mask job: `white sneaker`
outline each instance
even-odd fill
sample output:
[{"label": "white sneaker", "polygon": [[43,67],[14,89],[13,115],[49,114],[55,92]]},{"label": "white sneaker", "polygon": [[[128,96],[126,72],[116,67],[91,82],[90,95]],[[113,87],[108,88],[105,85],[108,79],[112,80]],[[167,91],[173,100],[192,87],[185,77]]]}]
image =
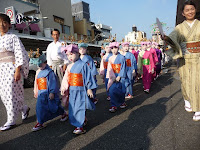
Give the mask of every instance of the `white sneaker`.
[{"label": "white sneaker", "polygon": [[86,133],[86,130],[82,129],[84,128],[77,127],[73,132],[73,133],[78,135]]},{"label": "white sneaker", "polygon": [[184,99],[185,103],[185,110],[188,112],[192,112],[192,109],[189,101],[185,100]]},{"label": "white sneaker", "polygon": [[195,112],[195,114],[193,116],[193,120],[196,121],[200,121],[200,112]]},{"label": "white sneaker", "polygon": [[62,122],[66,121],[68,118],[68,114],[65,112],[62,116],[60,120]]},{"label": "white sneaker", "polygon": [[149,89],[147,89],[143,91],[146,93],[149,94]]},{"label": "white sneaker", "polygon": [[14,127],[16,124],[7,124],[9,125],[4,124],[1,128],[0,126],[0,131],[5,131],[10,129]]},{"label": "white sneaker", "polygon": [[29,106],[24,114],[22,111],[22,120],[24,120],[28,118],[30,109]]}]

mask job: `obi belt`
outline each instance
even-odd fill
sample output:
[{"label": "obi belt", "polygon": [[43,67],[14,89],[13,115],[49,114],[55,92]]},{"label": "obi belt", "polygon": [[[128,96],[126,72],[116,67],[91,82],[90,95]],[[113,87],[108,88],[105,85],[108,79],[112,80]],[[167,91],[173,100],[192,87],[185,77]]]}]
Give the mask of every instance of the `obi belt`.
[{"label": "obi belt", "polygon": [[43,77],[44,78],[38,78],[37,80],[38,90],[47,90],[47,78]]},{"label": "obi belt", "polygon": [[68,81],[70,86],[83,86],[83,78],[81,73],[69,73],[69,77],[68,75],[69,79],[69,81]]},{"label": "obi belt", "polygon": [[118,73],[119,75],[119,72],[120,74],[121,64],[111,64],[112,66],[112,70],[113,68],[114,73]]},{"label": "obi belt", "polygon": [[131,60],[130,59],[126,59],[126,63],[128,67],[131,67]]}]

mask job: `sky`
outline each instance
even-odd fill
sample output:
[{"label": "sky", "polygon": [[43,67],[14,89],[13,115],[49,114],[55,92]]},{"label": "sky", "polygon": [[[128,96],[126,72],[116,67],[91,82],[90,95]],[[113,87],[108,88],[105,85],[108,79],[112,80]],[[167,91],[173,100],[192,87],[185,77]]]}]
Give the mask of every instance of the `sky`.
[{"label": "sky", "polygon": [[[112,28],[112,32],[111,30],[112,35],[116,34],[117,36],[117,40],[122,40],[128,33],[132,31],[132,26],[135,24],[138,30],[146,32],[147,36],[147,38],[151,38],[152,24],[156,23],[156,18],[159,18],[160,21],[166,23],[166,28],[165,26],[164,31],[168,34],[172,31],[175,26],[176,17],[177,1],[178,0],[82,0],[84,1],[88,3],[89,3],[90,9],[90,21],[96,23],[100,23],[111,26]],[[78,2],[81,0],[71,0],[72,3]]]}]

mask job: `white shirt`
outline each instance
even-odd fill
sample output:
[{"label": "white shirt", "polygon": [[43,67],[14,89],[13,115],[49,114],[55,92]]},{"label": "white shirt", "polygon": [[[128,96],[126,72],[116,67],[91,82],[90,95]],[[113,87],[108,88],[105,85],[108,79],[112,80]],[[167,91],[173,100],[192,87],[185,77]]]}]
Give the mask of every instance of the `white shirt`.
[{"label": "white shirt", "polygon": [[190,23],[186,21],[187,23],[190,27],[191,29],[194,24],[196,20],[196,19],[191,23]]},{"label": "white shirt", "polygon": [[48,45],[46,52],[47,50],[47,57],[46,55],[47,59],[47,64],[50,66],[52,66],[52,61],[57,60],[64,60],[64,64],[69,64],[69,61],[65,52],[60,53],[62,52],[61,51],[62,42],[58,41],[55,43],[54,41],[52,42]]}]

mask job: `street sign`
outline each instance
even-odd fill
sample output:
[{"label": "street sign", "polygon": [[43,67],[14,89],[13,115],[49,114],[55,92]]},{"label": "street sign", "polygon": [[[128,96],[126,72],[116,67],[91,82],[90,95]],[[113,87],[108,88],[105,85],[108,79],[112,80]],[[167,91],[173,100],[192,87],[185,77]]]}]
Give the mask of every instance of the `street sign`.
[{"label": "street sign", "polygon": [[9,16],[11,21],[11,24],[15,24],[16,23],[15,18],[15,11],[13,6],[5,8],[5,14]]},{"label": "street sign", "polygon": [[23,22],[23,18],[24,18],[23,14],[19,13],[16,15],[16,22],[17,24],[21,24]]}]

